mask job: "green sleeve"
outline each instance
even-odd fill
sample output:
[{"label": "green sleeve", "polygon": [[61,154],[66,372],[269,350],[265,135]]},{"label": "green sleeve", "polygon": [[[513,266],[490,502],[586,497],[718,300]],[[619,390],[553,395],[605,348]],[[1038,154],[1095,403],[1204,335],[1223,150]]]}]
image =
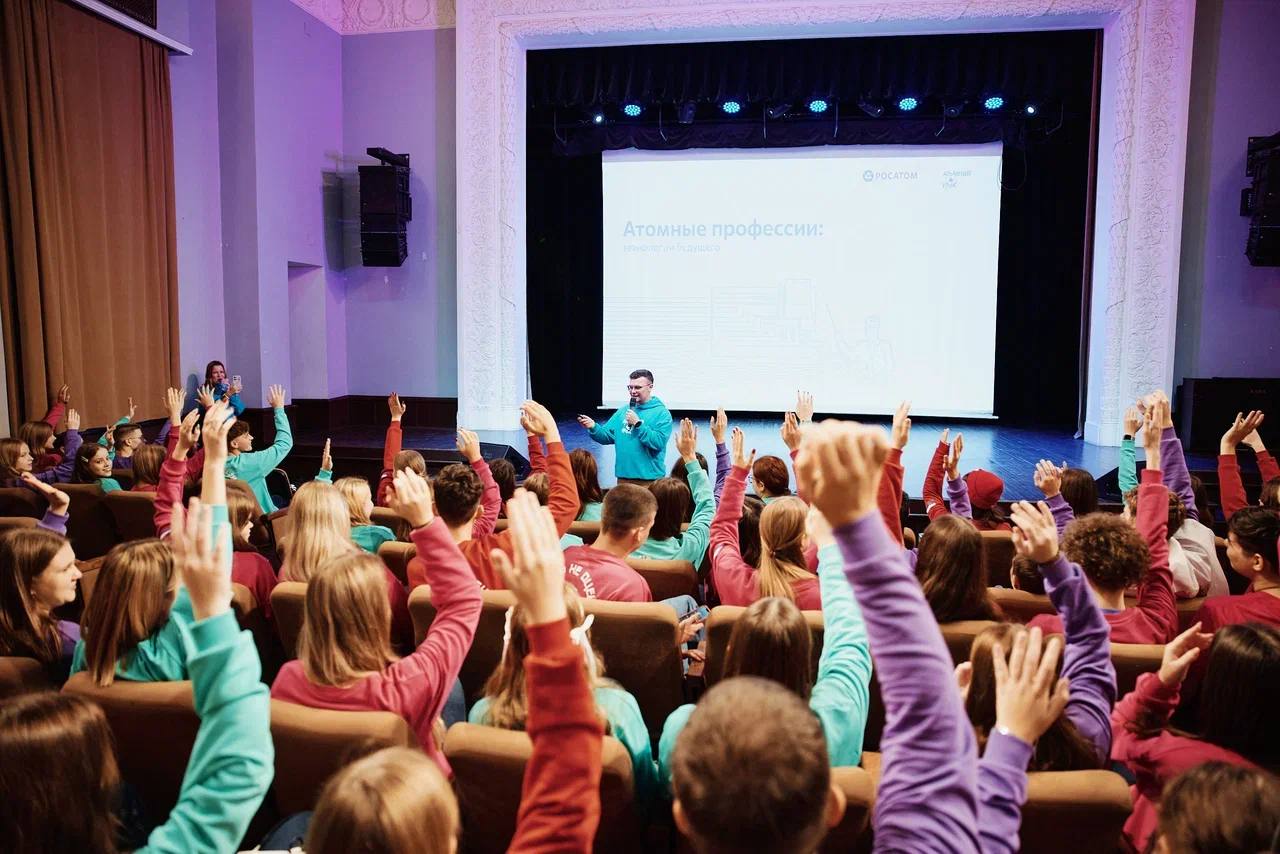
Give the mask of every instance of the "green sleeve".
[{"label": "green sleeve", "polygon": [[1122,495],[1130,489],[1135,488],[1139,485],[1136,463],[1136,451],[1135,440],[1131,437],[1122,439],[1120,447],[1118,472],[1119,488]]},{"label": "green sleeve", "polygon": [[668,717],[663,727],[659,742],[658,769],[659,784],[668,794],[671,790],[671,776],[672,760],[678,737],[686,725],[695,708],[694,704],[686,704],[676,708]]},{"label": "green sleeve", "polygon": [[250,634],[239,630],[233,613],[228,611],[192,625],[183,636],[188,648],[195,705],[201,724],[184,776],[178,802],[164,823],[150,834],[143,852],[237,851],[250,822],[259,807],[273,777],[274,754],[270,731],[269,691],[261,681],[261,667]]},{"label": "green sleeve", "polygon": [[489,701],[487,697],[481,697],[472,708],[467,718],[468,723],[479,725],[484,725],[489,705]]},{"label": "green sleeve", "polygon": [[690,561],[696,569],[704,558],[709,542],[709,530],[716,511],[714,494],[709,478],[697,460],[686,464],[686,470],[694,502],[694,509],[689,527],[682,535],[678,559]]},{"label": "green sleeve", "polygon": [[637,702],[633,695],[621,688],[599,688],[594,692],[597,703],[607,715],[611,729],[610,734],[620,741],[631,757],[636,801],[642,808],[653,800],[659,792],[658,773],[653,757],[650,736]]},{"label": "green sleeve", "polygon": [[601,444],[614,444],[618,429],[623,417],[625,407],[617,410],[604,425],[598,423],[588,431],[593,440]]},{"label": "green sleeve", "polygon": [[276,432],[275,440],[271,446],[261,451],[238,454],[228,464],[228,476],[247,481],[251,481],[263,477],[277,467],[292,448],[291,428],[284,407],[274,409],[274,421]]},{"label": "green sleeve", "polygon": [[838,546],[831,544],[820,550],[818,571],[824,614],[824,647],[819,661],[817,678],[810,697],[810,707],[822,723],[828,746],[830,761],[833,767],[857,765],[860,760],[869,704],[869,685],[872,669],[868,638],[862,615],[843,570],[843,560]]},{"label": "green sleeve", "polygon": [[333,483],[333,476],[332,471],[321,468],[317,473],[315,480],[326,483]]},{"label": "green sleeve", "polygon": [[[106,432],[98,439],[98,444],[103,447],[107,447],[107,443]],[[127,417],[122,417],[112,426],[118,426],[129,422]],[[109,453],[110,458],[114,459],[115,454],[113,448]]]},{"label": "green sleeve", "polygon": [[104,493],[108,493],[123,490],[120,484],[116,479],[109,477],[99,479],[100,485]]}]

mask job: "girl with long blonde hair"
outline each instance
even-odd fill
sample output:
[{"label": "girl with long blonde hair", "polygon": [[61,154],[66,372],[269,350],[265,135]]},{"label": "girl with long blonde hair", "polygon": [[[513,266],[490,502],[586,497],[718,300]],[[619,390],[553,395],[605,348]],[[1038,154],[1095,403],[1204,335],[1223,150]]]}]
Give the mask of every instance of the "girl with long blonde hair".
[{"label": "girl with long blonde hair", "polygon": [[307,582],[317,568],[335,558],[355,552],[356,547],[351,537],[346,503],[338,489],[330,483],[311,481],[299,487],[288,508],[289,533],[282,544],[283,559],[279,578],[284,581]]},{"label": "girl with long blonde hair", "polygon": [[348,510],[351,538],[361,549],[375,555],[382,543],[396,540],[396,534],[391,528],[373,523],[371,515],[375,506],[371,489],[367,480],[359,477],[343,477],[333,483],[344,498]]}]

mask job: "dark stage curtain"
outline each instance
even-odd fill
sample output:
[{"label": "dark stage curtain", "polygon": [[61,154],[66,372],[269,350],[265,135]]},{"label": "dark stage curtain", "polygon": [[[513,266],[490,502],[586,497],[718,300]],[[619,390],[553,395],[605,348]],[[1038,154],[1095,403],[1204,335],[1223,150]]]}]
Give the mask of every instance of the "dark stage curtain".
[{"label": "dark stage curtain", "polygon": [[[1079,395],[1081,305],[1089,160],[1095,31],[905,38],[746,43],[742,45],[679,45],[530,52],[527,211],[528,329],[532,387],[538,399],[559,410],[593,411],[599,401],[602,342],[602,213],[600,151],[607,149],[759,148],[840,144],[916,144],[1004,142],[997,306],[995,412],[1005,423],[1075,428]],[[841,114],[764,121],[758,103],[753,117],[735,121],[703,109],[694,124],[678,125],[669,106],[660,126],[650,106],[640,122],[612,121],[598,128],[580,120],[587,109],[631,99],[648,104],[731,97],[803,100],[816,94],[842,99]],[[995,91],[1002,92],[1014,108],[1001,115],[972,114],[942,119],[944,96]],[[924,100],[918,113],[869,118],[850,105],[849,92],[887,97],[912,91]],[[1034,118],[1021,114],[1021,104],[1036,97],[1043,106]],[[954,346],[963,346],[965,329],[956,329]]]}]

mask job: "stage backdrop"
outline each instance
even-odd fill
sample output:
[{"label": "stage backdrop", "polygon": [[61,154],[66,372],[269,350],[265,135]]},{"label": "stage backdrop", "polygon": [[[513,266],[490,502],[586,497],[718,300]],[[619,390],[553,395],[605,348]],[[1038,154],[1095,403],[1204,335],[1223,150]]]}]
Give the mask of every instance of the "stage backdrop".
[{"label": "stage backdrop", "polygon": [[[1004,422],[1073,427],[1081,410],[1081,337],[1086,239],[1096,30],[1042,33],[638,46],[529,52],[530,106],[527,143],[528,301],[530,368],[534,394],[554,407],[590,411],[601,401],[602,382],[619,385],[625,377],[602,377],[604,341],[601,151],[627,148],[658,149],[1002,143],[993,410]],[[947,330],[947,347],[991,352],[983,331],[956,321]],[[817,95],[831,100],[833,107],[815,121],[802,106]],[[981,109],[982,99],[998,91],[1009,108],[992,114]],[[762,361],[782,355],[770,349],[770,328],[761,328],[758,345]],[[910,115],[893,108],[896,99],[910,92],[922,105]],[[915,305],[923,335],[940,307]],[[691,100],[697,107],[693,124],[677,123],[678,106]],[[732,118],[718,111],[721,100],[742,99],[744,111]],[[641,118],[627,121],[619,108],[629,100],[645,105]],[[791,116],[768,120],[765,106],[791,103]],[[858,99],[887,108],[876,119],[856,106]],[[943,117],[944,106],[963,102],[959,116]],[[597,109],[609,118],[602,126],[589,121]],[[749,362],[739,382],[755,382]],[[896,396],[916,396],[908,380]],[[779,408],[793,389],[779,388]],[[1037,104],[1036,116],[1026,116],[1025,103]],[[670,342],[669,330],[654,330],[660,340]],[[633,334],[642,341],[648,330],[638,327]],[[938,380],[925,372],[920,383]],[[868,258],[868,268],[885,262]]]}]

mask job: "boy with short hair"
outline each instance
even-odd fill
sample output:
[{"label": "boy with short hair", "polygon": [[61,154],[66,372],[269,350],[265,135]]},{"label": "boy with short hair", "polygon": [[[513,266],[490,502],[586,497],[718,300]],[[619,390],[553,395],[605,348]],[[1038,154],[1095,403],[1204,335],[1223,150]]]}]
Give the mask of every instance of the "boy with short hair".
[{"label": "boy with short hair", "polygon": [[648,489],[632,484],[621,483],[607,493],[603,504],[600,534],[592,545],[575,546],[564,550],[567,569],[566,580],[585,598],[630,602],[652,602],[652,593],[645,578],[626,563],[626,557],[647,540],[656,516],[657,501]]}]

